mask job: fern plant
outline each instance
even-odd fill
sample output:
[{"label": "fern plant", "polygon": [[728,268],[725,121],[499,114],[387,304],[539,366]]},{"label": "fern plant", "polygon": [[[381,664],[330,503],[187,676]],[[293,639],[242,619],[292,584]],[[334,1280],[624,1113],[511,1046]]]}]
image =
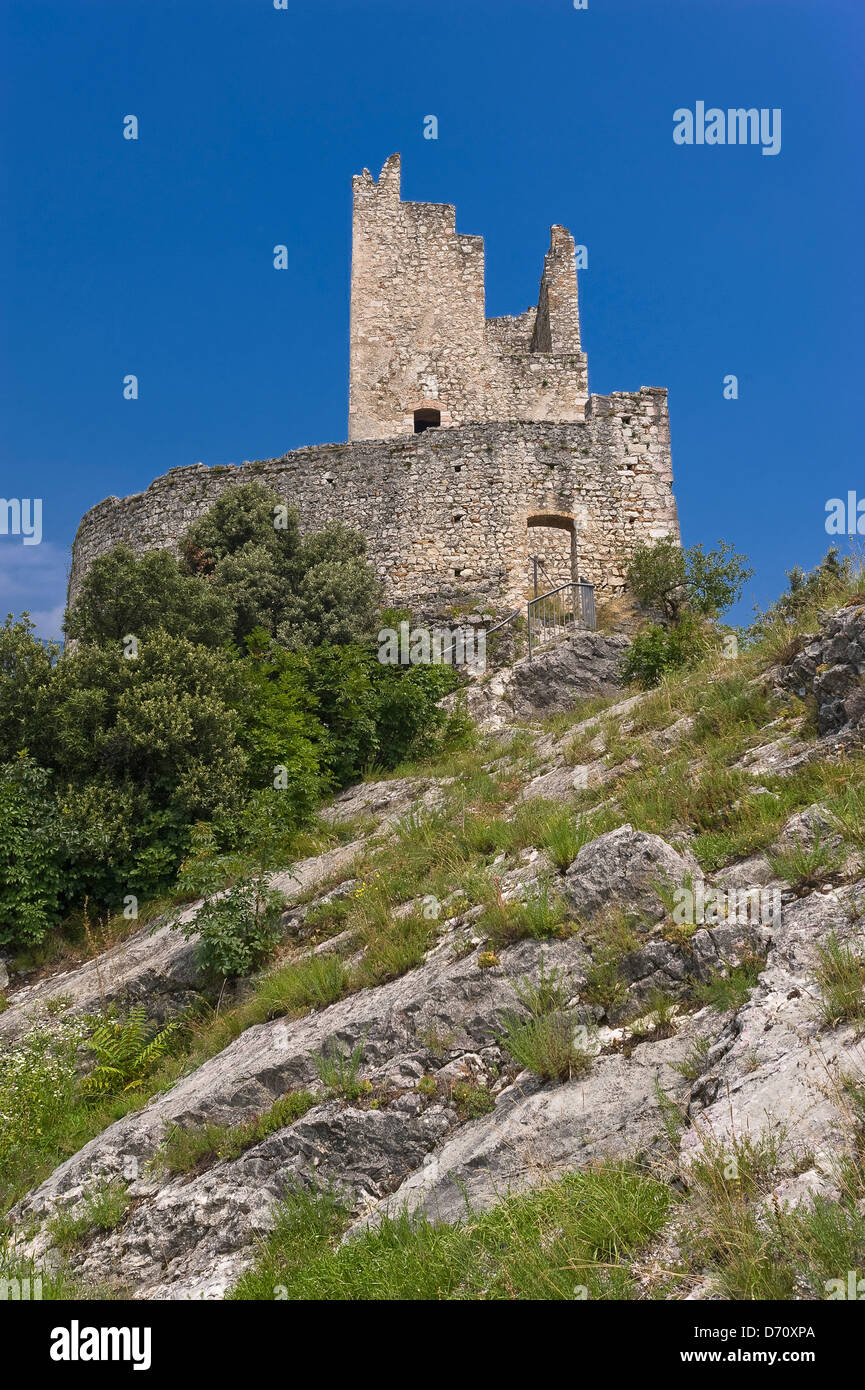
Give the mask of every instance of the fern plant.
[{"label": "fern plant", "polygon": [[96,1024],[85,1044],[85,1049],[95,1060],[95,1066],[82,1083],[85,1094],[96,1099],[106,1095],[138,1089],[168,1053],[170,1040],[179,1027],[175,1022],[155,1029],[143,1006],[139,1005],[131,1009],[125,1019],[119,1019],[114,1008]]}]

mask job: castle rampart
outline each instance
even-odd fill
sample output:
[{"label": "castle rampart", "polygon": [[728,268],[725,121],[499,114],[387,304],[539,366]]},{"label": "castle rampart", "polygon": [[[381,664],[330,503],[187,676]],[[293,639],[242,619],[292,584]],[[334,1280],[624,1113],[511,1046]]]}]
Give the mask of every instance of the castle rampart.
[{"label": "castle rampart", "polygon": [[[277,459],[217,469],[199,465],[171,470],[143,492],[124,499],[108,498],[86,514],[75,538],[69,600],[74,602],[84,573],[94,558],[121,541],[139,552],[152,548],[176,549],[185,530],[229,487],[254,478],[267,483],[284,502],[297,506],[303,530],[313,530],[337,518],[367,537],[371,561],[384,582],[389,601],[419,607],[467,593],[485,595],[508,604],[521,601],[526,589],[529,558],[546,534],[551,565],[570,567],[564,555],[574,531],[578,572],[609,594],[623,585],[623,563],[636,541],[678,532],[671,482],[666,391],[642,387],[639,392],[589,398],[583,422],[480,423],[388,440],[325,445],[297,450]],[[549,572],[559,583],[570,574]]]}]

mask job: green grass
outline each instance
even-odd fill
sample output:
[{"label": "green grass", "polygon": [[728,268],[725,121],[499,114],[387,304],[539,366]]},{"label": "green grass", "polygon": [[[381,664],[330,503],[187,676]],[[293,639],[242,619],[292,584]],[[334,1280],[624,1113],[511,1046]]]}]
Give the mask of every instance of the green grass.
[{"label": "green grass", "polygon": [[0,1239],[0,1301],[12,1300],[31,1301],[58,1301],[62,1302],[97,1299],[101,1300],[110,1296],[108,1290],[86,1283],[73,1273],[65,1262],[53,1260],[50,1265],[41,1266],[32,1260],[15,1254]]},{"label": "green grass", "polygon": [[349,1053],[334,1042],[329,1050],[313,1058],[320,1080],[331,1096],[336,1096],[348,1102],[355,1101],[372,1090],[371,1084],[360,1076],[364,1050],[364,1042],[360,1041]]},{"label": "green grass", "polygon": [[488,1211],[448,1226],[398,1215],[334,1248],[348,1220],[347,1210],[333,1191],[291,1193],[279,1214],[275,1231],[262,1247],[255,1267],[243,1276],[230,1298],[340,1301],[497,1300],[573,1300],[577,1298],[629,1299],[635,1291],[628,1263],[660,1230],[673,1199],[668,1185],[627,1164],[605,1163],[593,1169],[572,1173],[523,1195],[509,1197]]},{"label": "green grass", "polygon": [[784,1136],[763,1134],[756,1139],[744,1138],[706,1144],[702,1158],[690,1166],[686,1177],[691,1193],[684,1210],[682,1243],[688,1265],[698,1271],[709,1269],[714,1274],[716,1292],[725,1299],[748,1301],[756,1300],[827,1299],[839,1280],[846,1286],[847,1271],[865,1268],[865,1215],[858,1210],[854,1198],[847,1192],[837,1202],[818,1196],[792,1209],[763,1200],[785,1171],[803,1171],[814,1159],[807,1154],[794,1161],[784,1150]]},{"label": "green grass", "polygon": [[578,730],[563,744],[562,755],[566,766],[572,767],[589,764],[597,760],[600,755],[594,745],[599,730],[593,729]]},{"label": "green grass", "polygon": [[632,919],[624,911],[610,909],[595,918],[586,932],[592,951],[592,962],[588,970],[582,996],[586,1002],[601,1007],[608,1016],[622,1008],[628,997],[628,987],[620,972],[620,965],[625,956],[638,949],[643,943]]},{"label": "green grass", "polygon": [[860,851],[865,850],[865,780],[861,775],[860,767],[860,775],[838,790],[827,804],[830,817],[846,843]]},{"label": "green grass", "polygon": [[537,884],[524,898],[505,901],[495,887],[490,894],[490,900],[478,922],[478,930],[484,932],[496,948],[527,938],[543,939],[562,933],[564,922],[564,903],[560,896],[552,890],[547,882]]},{"label": "green grass", "polygon": [[334,1003],[345,995],[349,987],[350,973],[343,959],[336,952],[331,951],[308,956],[279,968],[258,981],[256,991],[257,1003],[265,1018],[298,1013],[310,1009],[323,1009]]},{"label": "green grass", "polygon": [[525,1012],[509,1011],[504,1014],[501,1032],[496,1035],[499,1043],[522,1068],[530,1070],[546,1081],[563,1082],[585,1074],[590,1065],[591,1057],[576,1035],[576,1018],[566,1007],[573,991],[571,984],[562,971],[554,967],[547,971],[542,960],[537,981],[527,976],[515,984],[514,992]]},{"label": "green grass", "polygon": [[523,848],[529,845],[547,852],[558,870],[563,872],[571,865],[581,849],[608,828],[601,815],[582,812],[575,803],[538,800],[523,803],[515,815],[515,832],[513,848]]},{"label": "green grass", "polygon": [[865,956],[839,940],[833,930],[824,942],[817,945],[816,975],[823,1021],[829,1028],[845,1021],[860,1023],[865,1019]]},{"label": "green grass", "polygon": [[699,1006],[710,1006],[720,1012],[739,1009],[747,1001],[765,966],[765,957],[751,955],[742,960],[740,964],[703,982],[696,982],[692,988],[693,997]]},{"label": "green grass", "polygon": [[357,968],[356,982],[359,987],[379,985],[395,978],[420,965],[436,937],[435,921],[414,913],[398,918],[370,919],[360,932],[364,947],[364,955]]},{"label": "green grass", "polygon": [[115,1179],[103,1183],[93,1189],[85,1198],[82,1205],[74,1211],[61,1211],[49,1222],[48,1229],[54,1244],[62,1251],[68,1252],[80,1246],[97,1233],[114,1229],[122,1223],[128,1211],[129,1199],[125,1186],[120,1180]]},{"label": "green grass", "polygon": [[271,1134],[288,1126],[301,1117],[316,1103],[316,1097],[307,1091],[297,1091],[278,1098],[268,1110],[248,1122],[232,1126],[223,1126],[212,1123],[185,1128],[176,1125],[169,1133],[160,1155],[161,1164],[172,1175],[203,1169],[216,1161],[236,1159],[246,1150],[261,1142]]},{"label": "green grass", "polygon": [[540,727],[546,732],[559,736],[567,732],[576,725],[597,717],[623,698],[620,693],[610,696],[585,696],[576,701],[570,710],[548,716],[540,721]]},{"label": "green grass", "polygon": [[694,1082],[701,1076],[705,1066],[705,1061],[711,1045],[711,1040],[707,1038],[697,1038],[680,1062],[672,1064],[674,1069],[688,1081]]},{"label": "green grass", "polygon": [[839,851],[824,843],[818,836],[812,845],[806,846],[799,842],[767,855],[775,876],[783,879],[798,893],[810,890],[829,880],[839,867],[841,857]]}]

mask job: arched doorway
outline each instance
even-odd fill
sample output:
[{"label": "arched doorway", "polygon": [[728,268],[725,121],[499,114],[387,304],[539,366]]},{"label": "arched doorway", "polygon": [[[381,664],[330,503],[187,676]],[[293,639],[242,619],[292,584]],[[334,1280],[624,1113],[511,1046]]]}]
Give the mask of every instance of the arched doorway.
[{"label": "arched doorway", "polygon": [[534,596],[536,579],[538,593],[544,593],[561,585],[579,580],[578,527],[573,516],[559,513],[535,513],[527,517],[528,537],[528,572],[526,577],[530,597]]}]

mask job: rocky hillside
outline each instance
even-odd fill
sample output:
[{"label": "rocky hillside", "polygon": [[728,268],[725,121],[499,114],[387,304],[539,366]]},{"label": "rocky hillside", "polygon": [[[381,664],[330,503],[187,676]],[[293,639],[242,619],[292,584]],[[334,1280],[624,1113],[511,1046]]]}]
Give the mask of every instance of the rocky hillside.
[{"label": "rocky hillside", "polygon": [[363,783],[339,795],[323,815],[322,848],[272,878],[285,900],[280,951],[265,973],[215,993],[176,921],[192,922],[201,904],[187,904],[65,972],[10,983],[0,1042],[25,1060],[73,1048],[99,1015],[142,1006],[149,1020],[179,1023],[169,1053],[81,1124],[63,1162],[34,1170],[31,1190],[10,1190],[6,1263],[47,1271],[61,1284],[142,1299],[249,1297],[570,1297],[813,1298],[865,1262],[865,758],[865,601],[823,614],[810,630],[772,634],[734,660],[716,658],[646,694],[616,692],[613,678],[624,638],[590,635],[475,684],[468,697],[479,735],[471,750],[411,775]]}]

